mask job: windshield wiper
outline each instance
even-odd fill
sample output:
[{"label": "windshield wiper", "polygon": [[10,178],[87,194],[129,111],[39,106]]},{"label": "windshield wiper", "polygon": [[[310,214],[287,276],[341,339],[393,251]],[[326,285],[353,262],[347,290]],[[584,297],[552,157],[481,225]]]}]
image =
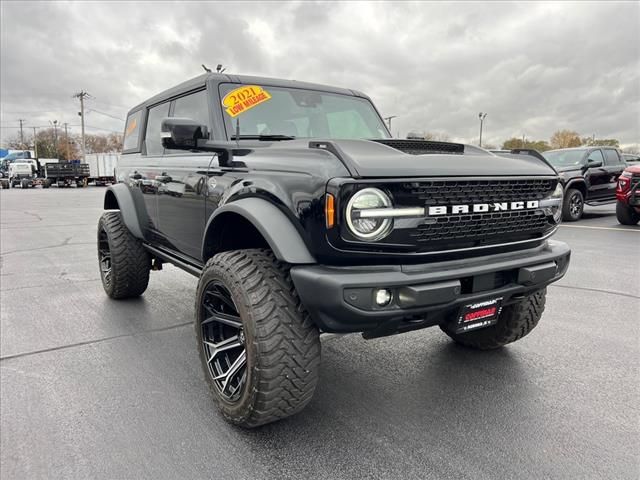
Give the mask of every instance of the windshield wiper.
[{"label": "windshield wiper", "polygon": [[248,140],[269,141],[276,141],[293,140],[297,137],[286,135],[279,135],[276,134],[272,135],[231,135],[230,140]]}]

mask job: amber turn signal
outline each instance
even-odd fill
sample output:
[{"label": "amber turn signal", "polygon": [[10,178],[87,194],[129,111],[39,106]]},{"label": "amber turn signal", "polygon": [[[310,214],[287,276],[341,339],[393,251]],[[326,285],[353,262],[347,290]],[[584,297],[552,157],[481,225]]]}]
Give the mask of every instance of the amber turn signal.
[{"label": "amber turn signal", "polygon": [[335,202],[334,196],[330,194],[326,194],[325,199],[325,213],[326,225],[327,229],[333,228],[335,224],[335,213],[334,200]]}]

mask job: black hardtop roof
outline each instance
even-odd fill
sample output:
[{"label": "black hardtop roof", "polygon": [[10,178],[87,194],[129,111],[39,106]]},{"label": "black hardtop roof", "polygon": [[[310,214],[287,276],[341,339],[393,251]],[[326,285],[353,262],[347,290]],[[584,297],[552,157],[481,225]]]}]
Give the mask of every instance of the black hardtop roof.
[{"label": "black hardtop roof", "polygon": [[135,111],[147,106],[150,106],[181,94],[204,86],[210,81],[222,83],[257,84],[259,85],[307,89],[339,94],[363,97],[369,99],[369,97],[358,91],[342,88],[293,80],[278,79],[274,78],[242,75],[223,74],[215,73],[205,73],[155,95],[143,102],[130,109],[129,112]]}]

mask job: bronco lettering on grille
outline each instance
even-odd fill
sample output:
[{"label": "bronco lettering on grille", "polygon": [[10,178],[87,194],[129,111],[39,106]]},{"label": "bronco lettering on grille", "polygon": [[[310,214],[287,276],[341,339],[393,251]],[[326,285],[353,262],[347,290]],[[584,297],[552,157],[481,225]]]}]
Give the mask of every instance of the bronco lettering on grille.
[{"label": "bronco lettering on grille", "polygon": [[484,213],[491,212],[515,210],[535,209],[539,207],[539,200],[532,200],[530,201],[498,202],[492,203],[484,203],[468,205],[433,206],[428,207],[428,215],[433,216],[455,214]]}]

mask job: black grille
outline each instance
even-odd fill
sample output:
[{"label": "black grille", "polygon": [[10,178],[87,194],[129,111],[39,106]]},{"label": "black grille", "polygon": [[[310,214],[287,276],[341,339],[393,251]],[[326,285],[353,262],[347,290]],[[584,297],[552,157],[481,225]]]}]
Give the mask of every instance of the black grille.
[{"label": "black grille", "polygon": [[552,194],[558,181],[551,179],[526,179],[524,180],[470,180],[413,182],[403,184],[403,191],[394,196],[402,203],[434,205],[467,204],[535,200],[540,200]]},{"label": "black grille", "polygon": [[[524,202],[545,199],[554,192],[558,181],[554,178],[494,179],[453,179],[449,178],[402,182],[389,186],[394,205],[400,207],[418,206],[422,207],[441,206],[447,207],[447,215],[427,215],[416,224],[403,226],[401,222],[396,222],[397,236],[391,239],[396,243],[406,242],[412,244],[421,251],[441,251],[509,243],[540,238],[553,229],[554,225],[541,208],[533,209],[511,210],[511,202]],[[470,213],[452,214],[452,205],[469,206]],[[479,204],[489,204],[489,211],[473,213],[472,206]],[[495,212],[492,203],[500,203],[503,209]]]},{"label": "black grille", "polygon": [[511,237],[512,235],[533,234],[543,231],[549,227],[546,217],[541,210],[528,210],[526,211],[512,211],[465,215],[455,215],[439,217],[430,223],[423,223],[409,235],[420,243],[440,241],[473,240],[482,239],[480,243],[492,244],[497,236]]},{"label": "black grille", "polygon": [[375,141],[406,153],[415,155],[430,154],[464,154],[464,145],[460,144],[445,142],[418,140],[384,139],[376,139]]}]

